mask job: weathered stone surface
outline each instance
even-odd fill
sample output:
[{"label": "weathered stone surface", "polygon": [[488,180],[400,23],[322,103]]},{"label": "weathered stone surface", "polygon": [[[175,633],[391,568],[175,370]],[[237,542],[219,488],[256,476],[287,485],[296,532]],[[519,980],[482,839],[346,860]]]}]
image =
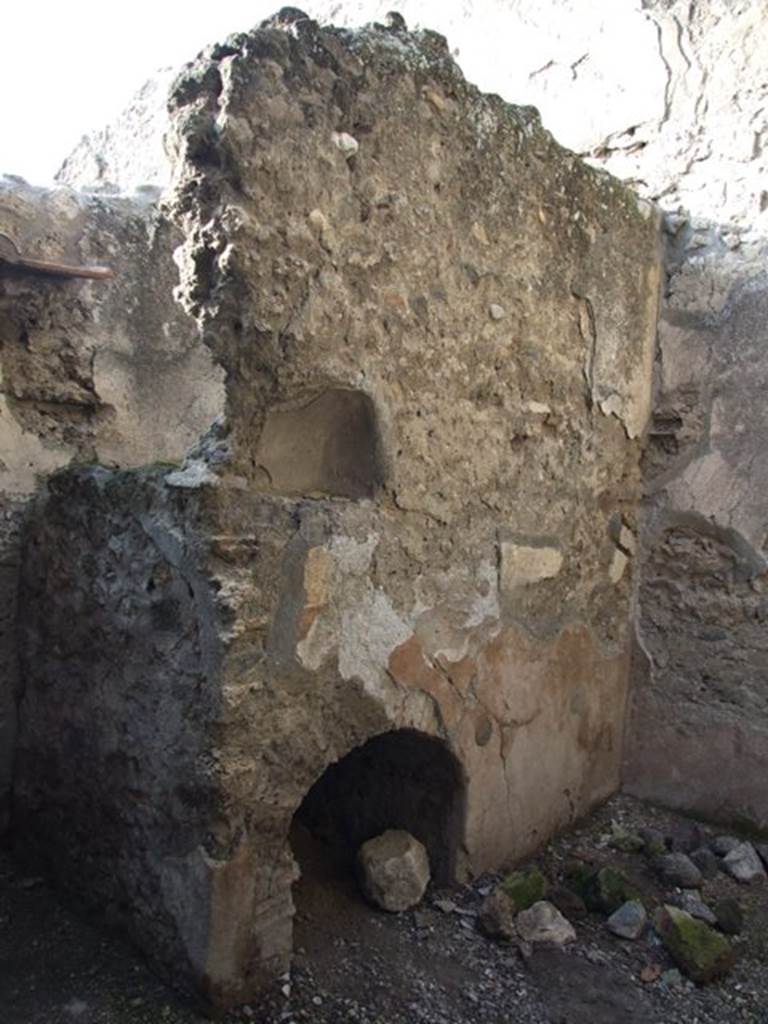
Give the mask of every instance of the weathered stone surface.
[{"label": "weathered stone surface", "polygon": [[248,895],[241,883],[254,869],[246,844],[217,828],[214,809],[222,800],[211,730],[222,698],[218,674],[220,613],[200,560],[206,543],[199,535],[200,493],[164,487],[164,469],[125,471],[77,469],[50,479],[48,496],[35,501],[25,530],[22,584],[19,596],[21,668],[25,686],[21,703],[14,800],[14,839],[26,859],[48,869],[59,885],[123,925],[169,975],[182,984],[195,984],[205,970],[210,938],[200,910],[206,904],[215,916],[228,912],[211,897],[216,887],[230,888],[237,901]]},{"label": "weathered stone surface", "polygon": [[681,2],[645,5],[659,32],[658,52],[669,72],[664,112],[644,146],[631,153],[615,139],[620,149],[606,155],[608,167],[623,163],[629,172],[655,185],[670,213],[667,223],[669,281],[660,323],[656,403],[645,464],[649,500],[641,537],[645,569],[639,596],[639,642],[635,660],[633,710],[629,734],[626,780],[630,792],[708,816],[768,827],[768,702],[764,638],[765,568],[763,495],[768,477],[768,420],[763,399],[768,378],[765,192],[768,148],[749,125],[762,119],[753,80],[768,56],[768,41],[757,25],[762,15],[754,5],[718,2],[691,6]]},{"label": "weathered stone surface", "polygon": [[198,325],[173,299],[178,276],[172,253],[183,237],[151,200],[84,196],[64,187],[44,191],[5,177],[0,180],[0,231],[13,239],[21,252],[32,258],[107,265],[115,271],[113,280],[96,282],[13,272],[0,274],[0,373],[0,491],[13,495],[32,494],[40,478],[74,460],[126,467],[159,462],[181,462],[224,409],[223,373],[201,339]]},{"label": "weathered stone surface", "polygon": [[[448,4],[432,0],[404,0],[399,7],[411,22],[429,22],[460,43],[460,65],[473,80],[502,96],[534,103],[557,139],[626,180],[666,210],[668,284],[659,335],[656,399],[645,464],[649,498],[638,543],[645,559],[633,680],[632,725],[628,733],[626,784],[631,792],[685,809],[768,826],[768,746],[766,668],[762,634],[765,616],[764,498],[768,469],[766,409],[768,293],[765,270],[768,151],[764,138],[762,81],[768,53],[762,5],[718,0],[695,4],[682,0],[623,0],[593,4],[499,0],[479,3]],[[380,0],[351,0],[343,5],[327,0],[319,9],[355,25],[384,14]],[[632,554],[618,545],[608,570],[611,581],[622,580]]]},{"label": "weathered stone surface", "polygon": [[654,927],[671,956],[683,971],[694,981],[700,984],[707,983],[728,972],[735,961],[735,952],[728,941],[702,921],[694,919],[691,915],[678,908],[667,905],[658,909],[654,917]]},{"label": "weathered stone surface", "polygon": [[572,885],[582,897],[589,910],[606,914],[612,914],[627,902],[639,900],[639,894],[636,889],[628,880],[622,871],[614,867],[593,868],[583,865],[580,871],[570,879]]},{"label": "weathered stone surface", "polygon": [[555,887],[547,892],[547,897],[568,920],[583,918],[588,913],[586,905],[582,897],[570,888],[561,885]]},{"label": "weathered stone surface", "polygon": [[498,888],[509,896],[518,912],[527,909],[534,903],[543,899],[547,892],[548,884],[544,875],[536,868],[527,870],[514,872],[503,879]]},{"label": "weathered stone surface", "polygon": [[10,796],[15,749],[17,722],[16,706],[20,683],[19,679],[16,628],[18,584],[18,574],[21,557],[20,548],[20,534],[25,505],[25,499],[0,497],[0,836],[4,833],[8,824],[10,812]]},{"label": "weathered stone surface", "polygon": [[664,835],[660,830],[652,828],[645,828],[641,830],[640,835],[644,844],[644,853],[650,857],[654,857],[664,855],[668,850]]},{"label": "weathered stone surface", "polygon": [[512,941],[517,935],[515,924],[515,917],[518,911],[514,901],[511,896],[504,891],[501,886],[497,886],[484,900],[477,917],[477,924],[480,931],[490,938],[505,941]]},{"label": "weathered stone surface", "polygon": [[640,937],[645,929],[647,922],[647,913],[642,903],[636,899],[625,903],[609,916],[606,923],[609,930],[619,937],[634,940]]},{"label": "weathered stone surface", "polygon": [[722,858],[736,849],[741,845],[742,840],[734,836],[722,835],[713,838],[710,843],[710,848],[717,856]]},{"label": "weathered stone surface", "polygon": [[719,860],[713,851],[707,847],[702,847],[690,853],[690,859],[700,871],[704,879],[711,879],[717,876],[719,869]]},{"label": "weathered stone surface", "polygon": [[718,927],[727,934],[734,935],[740,934],[743,928],[744,921],[741,907],[737,900],[733,898],[727,897],[719,900],[714,904],[713,911]]},{"label": "weathered stone surface", "polygon": [[511,542],[501,542],[501,582],[504,589],[512,591],[517,587],[534,583],[557,576],[562,566],[563,560],[562,554],[557,548],[544,545],[535,546]]},{"label": "weathered stone surface", "polygon": [[134,200],[85,197],[65,188],[39,190],[11,177],[0,179],[0,232],[10,237],[24,255],[77,264],[98,263],[113,267],[115,278],[102,283],[0,270],[0,558],[0,832],[6,817],[15,729],[17,680],[13,634],[18,578],[19,533],[26,501],[48,474],[69,463],[98,461],[124,467],[164,461],[181,461],[224,408],[223,373],[202,341],[197,324],[176,303],[173,292],[178,280],[172,252],[182,237],[147,195]]},{"label": "weathered stone surface", "polygon": [[676,886],[694,889],[700,886],[703,878],[702,873],[686,854],[678,852],[661,855],[653,859],[653,867],[665,883]]},{"label": "weathered stone surface", "polygon": [[576,933],[573,927],[554,905],[546,901],[538,901],[529,908],[519,913],[515,921],[518,934],[524,941],[544,943],[555,945],[563,945],[576,940]]},{"label": "weathered stone surface", "polygon": [[[641,441],[648,414],[658,279],[657,222],[631,192],[558,147],[530,109],[509,107],[467,84],[434,33],[340,32],[306,21],[285,31],[271,26],[205,52],[177,81],[171,97],[173,184],[164,204],[181,276],[177,295],[203,339],[227,383],[222,423],[179,469],[137,475],[65,472],[33,513],[23,602],[25,691],[20,732],[18,812],[29,850],[52,858],[105,907],[119,906],[143,948],[219,1006],[237,1002],[288,966],[291,953],[291,883],[298,871],[287,839],[295,813],[319,828],[349,814],[356,831],[383,807],[426,846],[436,872],[448,879],[523,857],[619,785],[633,566],[613,573],[615,554],[637,530]],[[502,545],[557,551],[533,571],[509,547],[505,584]],[[70,871],[76,849],[89,872]]]},{"label": "weathered stone surface", "polygon": [[678,852],[690,855],[694,850],[702,848],[706,843],[706,837],[701,828],[696,823],[682,823],[667,831],[666,838],[666,844],[672,852]]},{"label": "weathered stone surface", "polygon": [[359,850],[357,862],[362,889],[369,900],[388,912],[401,912],[418,904],[423,897],[430,879],[429,859],[425,847],[405,830],[388,830],[381,835],[367,841]]},{"label": "weathered stone surface", "polygon": [[766,872],[761,860],[751,843],[743,842],[726,854],[723,860],[723,868],[735,879],[745,884],[766,880]]},{"label": "weathered stone surface", "polygon": [[705,904],[698,893],[691,891],[686,891],[682,895],[679,901],[680,908],[688,913],[693,917],[703,921],[709,925],[713,926],[717,925],[717,917],[707,904]]}]

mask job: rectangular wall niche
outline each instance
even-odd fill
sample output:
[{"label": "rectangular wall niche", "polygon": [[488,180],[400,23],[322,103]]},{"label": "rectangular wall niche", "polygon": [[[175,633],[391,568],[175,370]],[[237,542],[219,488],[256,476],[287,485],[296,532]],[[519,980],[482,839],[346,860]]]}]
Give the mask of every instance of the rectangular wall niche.
[{"label": "rectangular wall niche", "polygon": [[299,405],[269,409],[254,457],[260,473],[262,489],[286,495],[332,496],[356,499],[372,497],[381,481],[374,409],[370,397],[358,391],[334,388],[322,392]]}]

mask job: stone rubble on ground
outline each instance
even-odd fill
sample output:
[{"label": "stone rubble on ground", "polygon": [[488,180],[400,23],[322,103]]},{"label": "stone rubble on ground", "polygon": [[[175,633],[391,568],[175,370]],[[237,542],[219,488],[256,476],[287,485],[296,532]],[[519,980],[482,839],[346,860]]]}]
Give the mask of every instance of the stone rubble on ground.
[{"label": "stone rubble on ground", "polygon": [[646,855],[650,857],[662,855],[667,852],[667,848],[663,833],[657,829],[648,827],[640,830],[639,835],[644,844],[643,848]]},{"label": "stone rubble on ground", "polygon": [[701,871],[684,852],[673,852],[655,857],[652,865],[664,881],[670,885],[691,889],[698,888],[703,880]]},{"label": "stone rubble on ground", "polygon": [[735,963],[735,952],[727,939],[702,921],[697,920],[680,908],[665,904],[654,914],[654,928],[669,953],[681,969],[695,982],[704,984],[726,973]]},{"label": "stone rubble on ground", "polygon": [[500,887],[511,900],[517,912],[526,910],[538,901],[543,899],[547,892],[548,886],[546,879],[540,871],[534,868],[523,871],[516,871],[509,875],[500,883]]},{"label": "stone rubble on ground", "polygon": [[760,880],[766,880],[766,873],[761,860],[751,843],[744,842],[733,848],[723,859],[723,868],[738,881],[747,884]]},{"label": "stone rubble on ground", "polygon": [[576,940],[576,933],[574,927],[557,909],[554,905],[547,901],[538,901],[528,909],[520,912],[515,921],[518,933],[524,941],[532,943],[545,943],[557,945],[563,945]]},{"label": "stone rubble on ground", "polygon": [[633,940],[639,938],[645,929],[647,922],[647,913],[642,903],[637,900],[632,900],[625,903],[608,918],[606,923],[609,930],[618,937]]},{"label": "stone rubble on ground", "polygon": [[737,900],[728,897],[718,900],[714,905],[713,910],[718,926],[725,934],[732,935],[737,935],[741,933],[744,924],[743,913]]},{"label": "stone rubble on ground", "polygon": [[733,836],[721,835],[713,838],[710,843],[711,850],[719,857],[724,857],[741,844],[741,840]]},{"label": "stone rubble on ground", "polygon": [[[668,892],[652,867],[653,858],[630,842],[621,852],[602,841],[605,812],[595,814],[595,825],[572,836],[561,836],[542,851],[534,863],[503,877],[485,874],[470,884],[435,890],[408,914],[367,913],[360,900],[354,926],[324,897],[320,914],[298,912],[293,969],[279,978],[271,1006],[243,1007],[225,1018],[226,1024],[257,1020],[263,1024],[375,1024],[549,1024],[564,1019],[573,1024],[763,1024],[768,1003],[768,971],[761,932],[768,913],[762,883],[744,887],[724,871],[700,890]],[[720,931],[727,931],[727,911],[742,934],[730,947],[739,957],[732,974],[715,986],[693,981],[697,966],[682,969],[650,922],[634,941],[612,933],[605,911],[587,912],[573,886],[575,859],[590,878],[611,867],[602,878],[636,886],[648,919],[659,904],[673,904],[682,921],[697,899],[714,911]],[[484,937],[481,922],[483,904],[494,892],[513,902],[504,885],[523,899],[543,884],[549,901],[570,921],[554,898],[581,911],[572,917],[577,939],[559,946],[544,934],[531,941],[515,928],[511,940],[491,942]],[[106,1014],[113,1024],[204,1024],[201,1018],[178,1009],[169,1017],[148,991],[112,981],[106,982],[105,993],[126,989],[125,1015]],[[77,994],[88,993],[88,1019],[103,1019],[101,997],[84,982]],[[3,1005],[2,1022],[32,1019]],[[16,883],[10,890],[34,901],[40,887],[25,889]],[[58,1020],[65,998],[59,990],[55,1008],[44,1019]],[[665,831],[663,841],[667,850],[675,840]],[[633,816],[656,813],[638,806]],[[718,968],[725,970],[730,953]],[[4,979],[0,970],[0,997]]]},{"label": "stone rubble on ground", "polygon": [[690,854],[690,859],[700,871],[704,879],[712,879],[717,876],[719,869],[719,860],[715,853],[706,846],[702,846]]},{"label": "stone rubble on ground", "polygon": [[389,912],[401,912],[417,905],[423,897],[430,879],[429,860],[425,846],[409,833],[403,830],[388,830],[362,844],[358,853],[358,866],[362,890],[371,902]]},{"label": "stone rubble on ground", "polygon": [[480,931],[488,937],[502,941],[510,941],[516,937],[515,917],[517,913],[513,898],[500,887],[496,887],[484,900],[477,918],[477,924]]},{"label": "stone rubble on ground", "polygon": [[717,918],[714,913],[701,898],[700,894],[693,890],[687,890],[682,895],[679,902],[681,908],[695,918],[703,921],[711,926],[717,926]]}]

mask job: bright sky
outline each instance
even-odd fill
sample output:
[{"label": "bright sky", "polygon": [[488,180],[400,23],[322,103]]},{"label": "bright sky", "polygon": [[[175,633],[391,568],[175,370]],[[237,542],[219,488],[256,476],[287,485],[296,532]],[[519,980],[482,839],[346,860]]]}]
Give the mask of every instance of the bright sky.
[{"label": "bright sky", "polygon": [[116,3],[106,0],[6,0],[0,51],[0,109],[3,115],[0,136],[0,173],[16,173],[35,184],[49,184],[60,163],[85,133],[103,127],[114,118],[157,67],[182,65],[207,44],[222,39],[232,32],[248,29],[283,5],[279,0],[132,0],[128,3]]},{"label": "bright sky", "polygon": [[[222,40],[230,33],[249,29],[291,0],[132,0],[128,3],[91,0],[6,0],[0,55],[0,109],[0,173],[17,173],[34,184],[46,185],[82,136],[110,124],[156,68],[179,68],[209,43]],[[403,12],[412,28],[421,22],[446,34],[451,45],[460,47],[459,62],[470,81],[513,102],[537,104],[547,126],[565,144],[581,152],[618,127],[640,124],[663,111],[664,70],[659,60],[655,73],[647,55],[657,55],[657,31],[642,12],[641,0],[531,0],[293,0],[310,14],[332,15],[333,20],[359,25],[394,8]]]}]

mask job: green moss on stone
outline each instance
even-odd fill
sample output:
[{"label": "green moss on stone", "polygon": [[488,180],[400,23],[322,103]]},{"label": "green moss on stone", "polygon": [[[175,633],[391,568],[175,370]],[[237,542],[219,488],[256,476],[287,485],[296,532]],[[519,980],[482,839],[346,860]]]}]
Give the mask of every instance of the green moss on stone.
[{"label": "green moss on stone", "polygon": [[703,984],[727,972],[734,963],[735,952],[727,939],[704,922],[675,907],[665,906],[658,910],[654,918],[654,926],[668,951],[680,968],[695,982]]},{"label": "green moss on stone", "polygon": [[524,911],[538,901],[543,899],[547,890],[547,881],[541,872],[537,869],[532,869],[525,871],[517,871],[506,877],[500,884],[501,890],[513,900],[517,912]]},{"label": "green moss on stone", "polygon": [[581,869],[570,874],[569,879],[572,886],[582,898],[590,911],[611,914],[626,902],[633,900],[643,902],[641,895],[620,870],[609,866],[598,870],[582,864]]},{"label": "green moss on stone", "polygon": [[635,853],[643,851],[645,845],[642,839],[638,836],[632,833],[624,832],[617,832],[611,837],[609,845],[613,848],[625,853]]},{"label": "green moss on stone", "polygon": [[663,841],[657,841],[650,841],[645,847],[645,853],[650,857],[662,856],[669,852]]}]

